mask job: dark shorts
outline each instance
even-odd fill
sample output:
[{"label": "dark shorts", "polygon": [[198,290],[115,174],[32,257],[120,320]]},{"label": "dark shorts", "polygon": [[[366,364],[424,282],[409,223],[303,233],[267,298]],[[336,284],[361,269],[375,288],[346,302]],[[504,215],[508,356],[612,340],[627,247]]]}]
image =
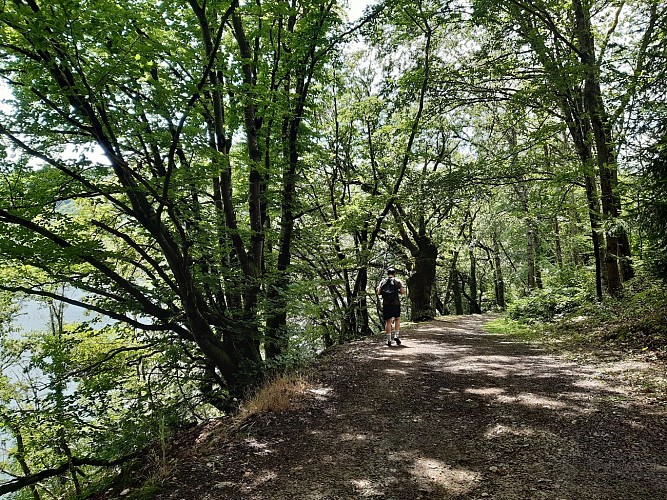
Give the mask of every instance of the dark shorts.
[{"label": "dark shorts", "polygon": [[400,318],[400,304],[396,305],[383,305],[383,318],[385,321],[394,318]]}]

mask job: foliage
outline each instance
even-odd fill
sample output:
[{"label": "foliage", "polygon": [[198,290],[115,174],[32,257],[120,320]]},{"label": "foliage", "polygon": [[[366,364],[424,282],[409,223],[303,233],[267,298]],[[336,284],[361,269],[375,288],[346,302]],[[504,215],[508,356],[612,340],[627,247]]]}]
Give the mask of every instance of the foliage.
[{"label": "foliage", "polygon": [[8,368],[2,382],[2,403],[0,427],[4,435],[12,437],[13,448],[2,468],[8,473],[19,475],[38,469],[54,470],[74,458],[95,457],[89,464],[83,460],[79,466],[70,470],[70,482],[46,476],[42,484],[65,495],[82,489],[81,483],[89,484],[97,482],[106,474],[95,465],[112,464],[120,457],[131,457],[160,437],[159,429],[174,428],[195,417],[187,410],[192,401],[184,400],[185,391],[191,392],[177,381],[166,381],[156,376],[169,361],[166,356],[141,343],[141,339],[136,337],[133,343],[128,342],[130,335],[117,325],[94,329],[84,324],[71,324],[51,332],[33,332],[21,338],[5,338],[2,345],[3,365]]},{"label": "foliage", "polygon": [[558,270],[553,274],[546,275],[543,287],[529,292],[526,296],[514,299],[507,309],[508,316],[515,320],[531,323],[536,322],[549,322],[560,319],[594,300],[594,291],[591,287],[590,272],[583,269],[575,270],[569,268]]},{"label": "foliage", "polygon": [[663,282],[642,273],[638,277],[627,283],[625,295],[615,300],[608,300],[602,303],[593,300],[590,294],[587,298],[578,295],[579,301],[575,302],[570,297],[556,296],[568,308],[558,317],[551,315],[556,300],[542,297],[538,305],[528,304],[522,299],[517,310],[509,309],[507,315],[491,322],[488,328],[493,332],[510,334],[542,342],[557,342],[574,350],[584,345],[598,349],[614,349],[637,352],[651,352],[661,357],[667,356],[667,291]]},{"label": "foliage", "polygon": [[553,288],[546,287],[535,291],[529,295],[516,300],[508,308],[508,315],[513,319],[531,322],[552,321],[558,317],[573,311],[590,299],[590,292],[583,291],[578,287]]},{"label": "foliage", "polygon": [[[15,446],[3,467],[20,481],[41,470],[64,478],[53,491],[81,493],[97,479],[100,462],[112,468],[176,426],[230,409],[268,374],[302,366],[324,347],[374,333],[381,325],[374,288],[388,264],[396,267],[408,286],[406,317],[509,309],[491,328],[522,335],[556,336],[561,327],[584,340],[608,329],[605,340],[655,350],[664,345],[664,291],[650,274],[632,282],[629,250],[663,276],[666,251],[664,218],[665,33],[667,8],[657,1],[616,2],[382,0],[368,10],[358,25],[341,28],[341,3],[334,0],[196,2],[16,0],[0,11],[0,75],[7,91],[0,109],[0,332],[3,337],[2,424]],[[28,296],[46,302],[54,314],[51,330],[19,336],[10,322],[18,299]],[[67,325],[61,315],[65,304],[86,309],[98,319]],[[627,263],[615,284],[613,270]]]},{"label": "foliage", "polygon": [[639,181],[639,188],[645,198],[642,203],[639,216],[642,223],[642,228],[648,238],[648,247],[645,251],[647,260],[658,275],[667,280],[667,226],[665,222],[667,218],[667,133],[663,133],[650,150],[650,161],[642,177]]},{"label": "foliage", "polygon": [[[264,5],[207,3],[110,2],[95,0],[74,16],[72,3],[55,1],[43,6],[35,2],[8,4],[0,16],[3,77],[13,90],[8,105],[0,110],[0,136],[9,154],[3,156],[0,212],[2,263],[9,277],[0,284],[5,290],[56,299],[83,307],[152,334],[150,342],[168,342],[198,366],[192,376],[218,386],[216,390],[201,390],[219,409],[231,406],[229,395],[239,394],[259,379],[246,377],[248,364],[262,372],[261,347],[269,358],[279,355],[286,343],[286,315],[294,223],[303,203],[296,196],[302,156],[312,138],[304,119],[312,113],[311,103],[320,70],[334,46],[331,37],[339,21],[335,2],[268,2]],[[46,289],[55,282],[84,292],[77,300]]]},{"label": "foliage", "polygon": [[540,340],[542,336],[542,331],[539,324],[529,323],[519,320],[511,319],[508,315],[504,315],[495,318],[489,321],[484,324],[484,329],[490,333],[515,337],[528,342]]},{"label": "foliage", "polygon": [[647,350],[660,352],[663,356],[667,354],[667,291],[664,283],[642,273],[634,281],[629,282],[624,296],[619,301],[611,301],[603,306],[606,311],[598,313],[597,317],[606,318],[607,325],[604,330],[598,330],[598,334],[606,341],[618,347],[634,350]]}]

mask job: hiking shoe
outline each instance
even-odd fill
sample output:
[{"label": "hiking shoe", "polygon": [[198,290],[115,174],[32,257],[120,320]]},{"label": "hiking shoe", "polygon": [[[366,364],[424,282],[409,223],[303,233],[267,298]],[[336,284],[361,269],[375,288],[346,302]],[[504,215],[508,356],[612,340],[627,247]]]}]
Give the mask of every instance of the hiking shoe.
[{"label": "hiking shoe", "polygon": [[401,345],[401,341],[400,338],[396,337],[395,340],[397,345]]},{"label": "hiking shoe", "polygon": [[387,342],[387,346],[391,347],[392,345],[392,344],[391,340],[388,340]]}]

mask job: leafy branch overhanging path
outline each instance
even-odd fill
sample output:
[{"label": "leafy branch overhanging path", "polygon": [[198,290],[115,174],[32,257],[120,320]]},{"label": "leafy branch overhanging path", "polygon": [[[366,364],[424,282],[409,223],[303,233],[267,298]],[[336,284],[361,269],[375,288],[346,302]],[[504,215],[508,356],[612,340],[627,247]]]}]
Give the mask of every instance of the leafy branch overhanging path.
[{"label": "leafy branch overhanging path", "polygon": [[305,499],[382,498],[386,499],[491,498],[513,499],[538,498],[636,499],[667,498],[667,408],[664,401],[631,390],[620,378],[647,368],[640,363],[624,361],[582,365],[546,353],[534,347],[481,331],[485,316],[451,318],[419,325],[405,332],[403,346],[388,348],[377,337],[337,348],[324,355],[315,372],[311,396],[287,413],[262,415],[246,423],[237,437],[218,441],[204,431],[194,438],[201,444],[172,463],[165,491],[156,498]]}]

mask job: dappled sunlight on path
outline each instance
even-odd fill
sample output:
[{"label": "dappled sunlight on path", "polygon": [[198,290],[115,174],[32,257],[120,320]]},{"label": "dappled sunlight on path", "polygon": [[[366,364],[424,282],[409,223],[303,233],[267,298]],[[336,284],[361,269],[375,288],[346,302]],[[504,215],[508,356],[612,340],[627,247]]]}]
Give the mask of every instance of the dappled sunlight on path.
[{"label": "dappled sunlight on path", "polygon": [[[248,436],[207,459],[214,471],[214,492],[202,490],[200,498],[251,499],[323,499],[378,498],[389,499],[490,498],[503,499],[552,498],[575,499],[667,498],[666,458],[667,432],[664,408],[650,407],[621,384],[602,381],[595,366],[581,366],[547,354],[531,346],[482,332],[483,315],[437,321],[405,329],[402,346],[386,347],[381,336],[334,349],[323,357],[311,398],[301,407],[282,415],[266,415],[249,427]],[[181,498],[177,494],[158,498]]]}]

